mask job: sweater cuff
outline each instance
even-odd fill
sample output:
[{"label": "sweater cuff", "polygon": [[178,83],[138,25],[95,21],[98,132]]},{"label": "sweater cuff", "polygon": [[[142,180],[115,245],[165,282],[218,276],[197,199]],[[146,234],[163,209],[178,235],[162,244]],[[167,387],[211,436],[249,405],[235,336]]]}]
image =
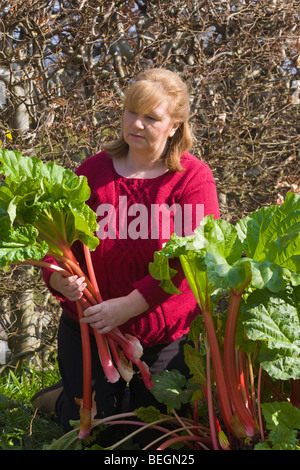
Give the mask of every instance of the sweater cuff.
[{"label": "sweater cuff", "polygon": [[[46,268],[41,268],[43,279],[50,293],[60,301],[62,302],[66,300],[66,298],[59,292],[53,289],[50,285],[50,278],[54,271],[52,269]],[[55,260],[52,258],[48,256],[47,256],[43,258],[43,261],[49,262],[53,264],[57,264]]]}]

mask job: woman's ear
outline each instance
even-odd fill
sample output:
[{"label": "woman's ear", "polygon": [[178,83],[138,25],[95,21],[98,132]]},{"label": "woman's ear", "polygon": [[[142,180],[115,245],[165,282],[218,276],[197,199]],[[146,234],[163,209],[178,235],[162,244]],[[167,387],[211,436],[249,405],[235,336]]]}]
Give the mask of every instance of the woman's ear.
[{"label": "woman's ear", "polygon": [[176,121],[176,123],[175,121],[170,131],[169,136],[169,137],[173,137],[178,128],[180,124],[180,123]]}]

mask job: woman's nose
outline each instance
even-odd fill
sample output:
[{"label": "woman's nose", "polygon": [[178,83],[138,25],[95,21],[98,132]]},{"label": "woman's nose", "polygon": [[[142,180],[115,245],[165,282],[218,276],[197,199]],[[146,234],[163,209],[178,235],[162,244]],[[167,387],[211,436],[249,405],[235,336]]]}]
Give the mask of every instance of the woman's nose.
[{"label": "woman's nose", "polygon": [[135,118],[134,123],[133,123],[135,127],[139,129],[143,129],[144,128],[144,124],[143,121],[142,116],[138,115]]}]

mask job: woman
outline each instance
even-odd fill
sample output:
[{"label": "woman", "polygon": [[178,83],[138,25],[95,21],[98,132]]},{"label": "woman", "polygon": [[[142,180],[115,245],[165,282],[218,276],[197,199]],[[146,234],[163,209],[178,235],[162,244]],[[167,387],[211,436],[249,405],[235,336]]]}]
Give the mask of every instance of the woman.
[{"label": "woman", "polygon": [[[161,249],[163,243],[168,240],[173,232],[183,236],[190,234],[200,222],[202,217],[210,213],[219,218],[219,210],[214,179],[208,165],[187,152],[193,144],[189,124],[189,98],[186,86],[177,74],[165,69],[152,69],[140,74],[125,94],[120,138],[111,144],[104,146],[104,150],[84,161],[77,171],[77,175],[86,175],[91,191],[91,196],[88,202],[98,216],[100,245],[92,254],[93,263],[103,300],[101,304],[87,308],[83,321],[103,334],[118,326],[121,331],[138,337],[144,349],[143,360],[149,365],[151,373],[175,369],[187,374],[182,348],[186,340],[190,324],[198,312],[196,302],[188,286],[178,261],[174,260],[172,265],[177,271],[174,282],[183,294],[177,295],[167,294],[149,274],[149,264],[153,259],[154,252]],[[81,359],[81,343],[75,301],[79,299],[85,286],[84,279],[73,276],[65,278],[58,273],[44,270],[44,278],[49,288],[61,301],[63,313],[60,324],[58,355],[64,389],[58,399],[56,409],[65,429],[69,429],[69,419],[78,419],[78,408],[74,401],[74,396],[82,396]],[[98,414],[107,416],[120,412],[126,384],[122,379],[113,384],[107,382],[100,366],[96,347],[93,342],[93,378]],[[130,408],[135,409],[141,406],[160,406],[144,385],[137,373],[130,382]],[[83,253],[80,246],[76,246],[76,256],[84,269]]]}]

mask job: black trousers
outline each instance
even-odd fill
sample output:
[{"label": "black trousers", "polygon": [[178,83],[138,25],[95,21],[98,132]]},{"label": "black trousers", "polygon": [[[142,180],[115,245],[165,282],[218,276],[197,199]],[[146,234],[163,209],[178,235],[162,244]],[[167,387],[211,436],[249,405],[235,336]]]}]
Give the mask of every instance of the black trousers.
[{"label": "black trousers", "polygon": [[[82,354],[80,326],[66,314],[62,313],[58,334],[58,361],[64,389],[57,403],[57,415],[66,432],[71,430],[70,420],[79,420],[79,407],[75,402],[74,397],[82,398]],[[134,374],[127,388],[125,381],[121,378],[115,383],[109,383],[104,374],[99,358],[95,338],[91,334],[92,372],[92,387],[95,392],[95,399],[97,407],[97,418],[111,416],[124,411],[124,400],[126,400],[126,411],[132,411],[142,406],[146,407],[152,405],[164,412],[166,411],[165,406],[155,400],[153,395],[145,386],[139,374]],[[142,358],[149,367],[151,374],[159,373],[165,370],[178,369],[184,376],[189,377],[189,371],[184,360],[183,347],[187,340],[187,335],[184,336],[173,342],[168,344],[145,348]]]}]

